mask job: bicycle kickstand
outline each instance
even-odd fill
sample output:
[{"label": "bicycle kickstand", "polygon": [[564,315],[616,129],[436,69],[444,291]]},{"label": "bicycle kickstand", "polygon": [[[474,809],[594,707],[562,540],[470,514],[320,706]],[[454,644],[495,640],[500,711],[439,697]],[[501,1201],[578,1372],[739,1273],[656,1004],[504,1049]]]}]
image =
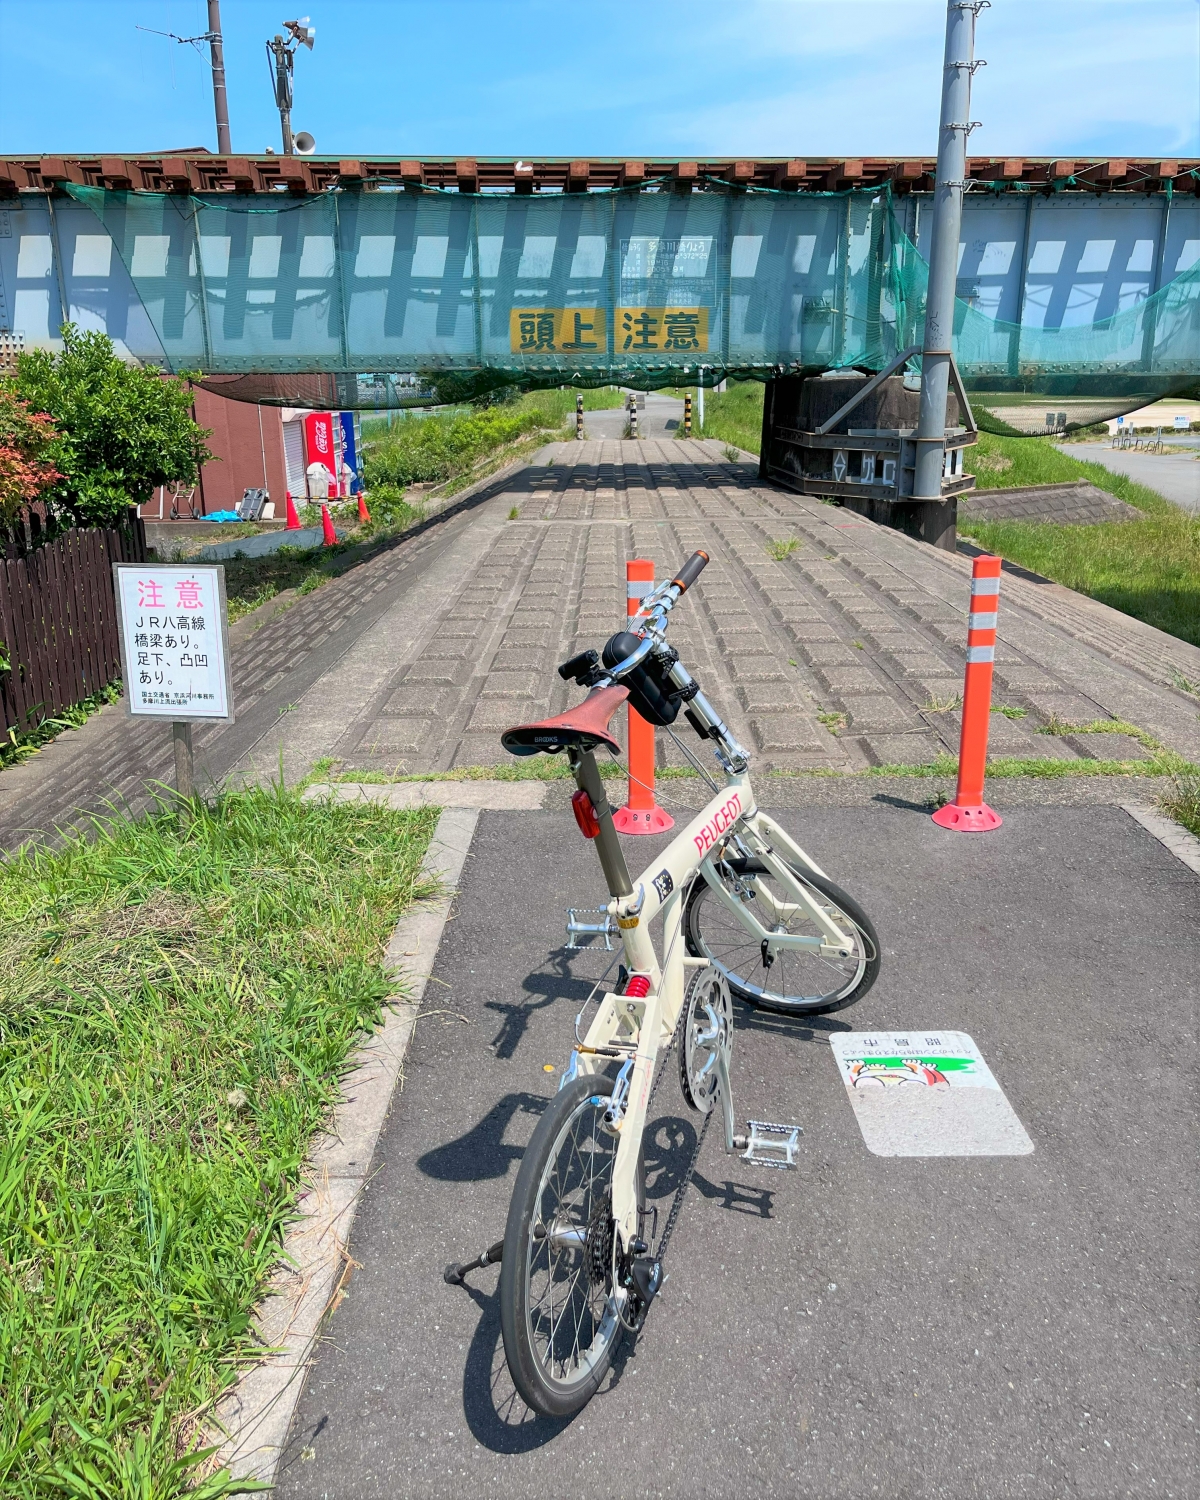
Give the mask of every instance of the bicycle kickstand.
[{"label": "bicycle kickstand", "polygon": [[445,1268],[443,1278],[446,1283],[452,1285],[463,1285],[465,1276],[471,1271],[501,1262],[503,1252],[503,1240],[495,1243],[481,1253],[475,1260],[464,1264],[452,1263]]}]

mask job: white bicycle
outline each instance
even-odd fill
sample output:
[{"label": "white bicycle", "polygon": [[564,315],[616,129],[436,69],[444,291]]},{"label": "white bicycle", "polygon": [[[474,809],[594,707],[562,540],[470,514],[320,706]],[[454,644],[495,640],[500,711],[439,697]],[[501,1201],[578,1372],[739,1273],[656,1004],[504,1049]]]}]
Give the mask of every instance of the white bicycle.
[{"label": "white bicycle", "polygon": [[[645,1194],[642,1141],[656,1065],[675,1044],[682,1095],[690,1108],[707,1117],[721,1101],[726,1149],[759,1166],[794,1167],[801,1127],[751,1120],[744,1134],[735,1130],[730,1074],[734,997],[793,1016],[830,1011],[852,1003],[869,989],[879,970],[879,946],[870,919],[773,820],[757,809],[746,754],[664,639],[670,611],[709,560],[697,551],[671,581],[652,591],[627,630],[559,667],[560,676],[591,689],[582,704],[555,718],[507,730],[501,742],[514,755],[566,752],[577,784],[572,807],[583,835],[595,842],[611,898],[605,914],[620,936],[624,960],[617,989],[600,995],[597,1014],[577,1040],[558,1092],[535,1129],[518,1174],[503,1239],[468,1265],[448,1266],[445,1280],[460,1284],[466,1272],[501,1259],[500,1310],[506,1358],[517,1392],[535,1412],[562,1418],[579,1410],[599,1387],[624,1331],[639,1329],[662,1280],[661,1242],[652,1248]],[[682,709],[693,730],[712,746],[725,784],[707,775],[717,794],[634,882],[630,877],[594,755],[598,747],[620,753],[608,724],[626,699],[651,723],[669,727]],[[648,929],[661,916],[661,962]]]}]

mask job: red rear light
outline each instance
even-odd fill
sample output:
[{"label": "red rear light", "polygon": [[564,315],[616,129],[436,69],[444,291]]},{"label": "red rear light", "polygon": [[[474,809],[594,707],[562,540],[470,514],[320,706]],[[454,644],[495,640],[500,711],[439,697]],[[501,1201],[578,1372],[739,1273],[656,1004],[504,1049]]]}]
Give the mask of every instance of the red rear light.
[{"label": "red rear light", "polygon": [[596,838],[601,830],[594,806],[587,792],[579,788],[571,799],[572,807],[576,821],[585,838],[590,839]]}]

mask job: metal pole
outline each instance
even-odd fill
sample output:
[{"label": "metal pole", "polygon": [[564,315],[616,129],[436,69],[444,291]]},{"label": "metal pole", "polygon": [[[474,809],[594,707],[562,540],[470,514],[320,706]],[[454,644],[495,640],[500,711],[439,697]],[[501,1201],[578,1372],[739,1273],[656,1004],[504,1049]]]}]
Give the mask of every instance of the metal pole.
[{"label": "metal pole", "polygon": [[290,119],[290,111],[292,99],[291,81],[289,69],[292,60],[290,52],[281,34],[276,34],[272,41],[266,44],[275,59],[275,89],[277,105],[280,114],[283,155],[294,155],[294,145]]},{"label": "metal pole", "polygon": [[220,12],[220,0],[208,0],[208,16],[212,73],[218,148],[218,154],[227,156],[232,153],[224,64]]},{"label": "metal pole", "polygon": [[172,723],[172,733],[177,791],[181,799],[191,802],[194,794],[194,765],[191,722],[176,722]]},{"label": "metal pole", "polygon": [[974,34],[977,14],[990,0],[948,0],[940,130],[923,353],[919,420],[917,428],[913,500],[941,500],[957,269],[968,139],[971,83],[974,67]]}]

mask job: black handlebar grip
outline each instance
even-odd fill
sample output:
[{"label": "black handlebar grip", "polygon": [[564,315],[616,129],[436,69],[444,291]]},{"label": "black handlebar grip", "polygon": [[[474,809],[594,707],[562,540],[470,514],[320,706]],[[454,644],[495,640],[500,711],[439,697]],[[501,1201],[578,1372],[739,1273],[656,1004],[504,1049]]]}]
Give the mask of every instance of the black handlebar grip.
[{"label": "black handlebar grip", "polygon": [[702,551],[695,551],[680,570],[677,576],[672,580],[673,584],[679,587],[681,594],[686,591],[697,579],[709,561],[709,555]]}]

